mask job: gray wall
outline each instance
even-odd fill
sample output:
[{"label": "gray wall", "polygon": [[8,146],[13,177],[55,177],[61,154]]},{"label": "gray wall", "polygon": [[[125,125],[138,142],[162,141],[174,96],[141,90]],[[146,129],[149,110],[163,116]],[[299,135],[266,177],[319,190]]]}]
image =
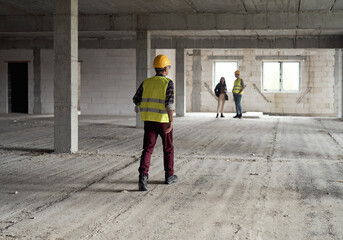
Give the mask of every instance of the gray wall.
[{"label": "gray wall", "polygon": [[[341,92],[338,82],[341,82],[342,72],[335,74],[335,70],[336,62],[334,49],[259,49],[255,50],[251,49],[223,49],[219,50],[201,50],[201,64],[202,68],[201,79],[202,83],[200,92],[201,98],[201,112],[215,112],[217,109],[217,100],[210,93],[208,87],[213,88],[213,66],[215,59],[237,59],[238,67],[241,72],[241,76],[247,86],[244,93],[242,103],[244,112],[248,111],[252,112],[255,111],[269,113],[291,115],[324,116],[338,116],[339,112],[339,107],[335,107],[335,103],[340,101],[341,97]],[[277,58],[281,59],[304,58],[301,62],[301,91],[293,93],[279,93],[263,92],[262,90],[262,62],[261,58]],[[194,57],[200,58],[194,55],[192,50],[187,50],[186,65],[187,63],[187,111],[192,111],[192,104],[193,98],[189,95],[193,92],[194,70],[193,72]],[[230,99],[225,105],[225,112],[235,112],[232,94]],[[258,90],[262,92],[261,96]]]}]

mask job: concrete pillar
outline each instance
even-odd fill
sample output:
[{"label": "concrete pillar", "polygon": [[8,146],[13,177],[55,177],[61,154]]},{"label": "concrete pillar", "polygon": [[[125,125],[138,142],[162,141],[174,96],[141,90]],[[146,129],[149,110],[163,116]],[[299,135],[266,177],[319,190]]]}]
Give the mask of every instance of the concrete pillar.
[{"label": "concrete pillar", "polygon": [[54,68],[54,145],[55,152],[60,153],[72,153],[78,151],[78,113],[77,109],[78,95],[78,0],[55,0],[54,11],[54,56],[55,54]]},{"label": "concrete pillar", "polygon": [[202,84],[201,77],[202,70],[201,59],[201,50],[193,50],[193,65],[192,69],[193,73],[192,96],[191,94],[192,100],[192,112],[200,112],[201,110],[201,82]]},{"label": "concrete pillar", "polygon": [[341,61],[340,68],[340,74],[341,90],[341,111],[339,116],[343,121],[343,49],[340,49],[340,63]]},{"label": "concrete pillar", "polygon": [[34,48],[33,50],[33,54],[34,60],[33,58],[34,77],[34,99],[33,114],[41,114],[41,70],[40,49],[36,48]]},{"label": "concrete pillar", "polygon": [[176,96],[175,95],[176,102],[176,115],[181,117],[185,116],[186,110],[186,91],[185,70],[185,53],[184,48],[177,48],[176,51],[176,58],[175,56],[176,62],[176,90],[175,88]]},{"label": "concrete pillar", "polygon": [[151,77],[155,75],[156,73],[154,68],[153,67],[153,61],[155,57],[157,54],[157,53],[156,49],[151,49],[150,54],[150,68],[149,66],[148,76]]},{"label": "concrete pillar", "polygon": [[334,94],[335,97],[334,102],[335,111],[337,114],[338,118],[343,118],[343,54],[342,49],[336,49],[335,52],[335,64],[334,75],[335,79]]},{"label": "concrete pillar", "polygon": [[[147,19],[148,20],[146,16],[138,16],[137,19],[138,28],[139,28],[136,32],[136,90],[146,78],[149,77],[149,70],[152,66],[150,53],[151,55],[151,36],[150,32],[146,30],[147,23]],[[137,114],[136,115],[136,126],[139,127],[143,127],[143,122],[142,122],[140,117],[140,113],[139,113]]]}]

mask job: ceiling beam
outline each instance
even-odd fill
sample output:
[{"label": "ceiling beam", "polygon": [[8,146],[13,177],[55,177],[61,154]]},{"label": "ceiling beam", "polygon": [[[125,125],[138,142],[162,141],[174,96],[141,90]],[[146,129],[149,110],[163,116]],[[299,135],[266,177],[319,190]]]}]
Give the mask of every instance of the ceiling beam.
[{"label": "ceiling beam", "polygon": [[[236,48],[243,49],[248,49],[283,48],[298,48],[300,49],[315,48],[343,49],[343,36],[312,36],[306,37],[302,36],[292,37],[285,36],[283,37],[200,37],[152,37],[151,46],[152,49],[174,49],[179,48],[188,49],[192,49],[196,48],[201,49],[211,48],[220,49],[232,49]],[[134,49],[136,46],[135,38],[127,39],[79,39],[79,49]],[[43,49],[53,49],[53,39],[0,39],[0,49],[32,49],[36,48]]]},{"label": "ceiling beam", "polygon": [[[242,14],[233,14],[229,13],[221,14],[208,14],[204,13],[192,14],[175,14],[171,13],[151,14],[147,16],[147,30],[265,30],[269,29],[273,30],[294,29],[316,29],[343,30],[343,12],[303,12],[295,13],[272,12],[268,13]],[[79,15],[79,31],[136,31],[138,26],[137,19],[137,15]],[[53,16],[0,16],[0,32],[49,32],[53,31]]]}]

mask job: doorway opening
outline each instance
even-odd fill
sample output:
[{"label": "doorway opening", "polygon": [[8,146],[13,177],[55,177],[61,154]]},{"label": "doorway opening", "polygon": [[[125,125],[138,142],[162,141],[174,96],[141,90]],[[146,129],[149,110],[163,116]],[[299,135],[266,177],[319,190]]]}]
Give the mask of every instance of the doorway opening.
[{"label": "doorway opening", "polygon": [[28,113],[28,62],[19,62],[13,63],[9,62],[8,65],[8,113]]}]

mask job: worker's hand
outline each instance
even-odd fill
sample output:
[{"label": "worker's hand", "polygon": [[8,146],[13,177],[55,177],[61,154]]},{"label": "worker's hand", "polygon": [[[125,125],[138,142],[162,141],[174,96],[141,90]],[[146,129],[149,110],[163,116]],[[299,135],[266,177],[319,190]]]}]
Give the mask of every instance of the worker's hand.
[{"label": "worker's hand", "polygon": [[139,111],[139,106],[137,105],[135,105],[134,110],[137,114]]},{"label": "worker's hand", "polygon": [[165,131],[166,134],[170,133],[172,131],[173,127],[173,123],[171,122],[169,122],[169,126],[168,127]]}]

